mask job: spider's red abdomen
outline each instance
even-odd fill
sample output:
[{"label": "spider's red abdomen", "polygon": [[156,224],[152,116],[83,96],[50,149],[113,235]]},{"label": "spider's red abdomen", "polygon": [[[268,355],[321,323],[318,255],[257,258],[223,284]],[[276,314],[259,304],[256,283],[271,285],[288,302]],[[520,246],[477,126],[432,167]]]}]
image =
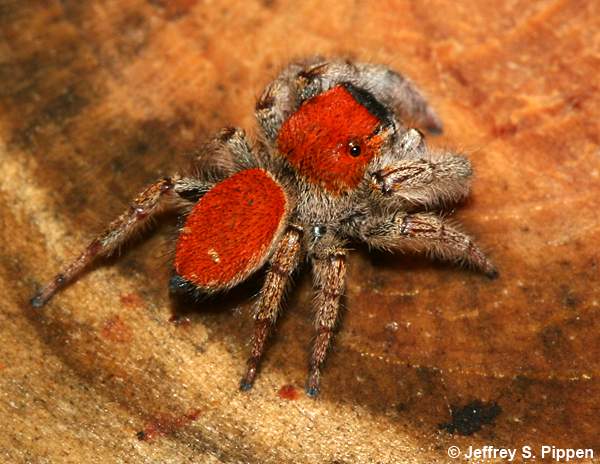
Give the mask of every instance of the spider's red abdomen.
[{"label": "spider's red abdomen", "polygon": [[[336,194],[355,188],[361,181],[366,167],[381,145],[381,139],[375,133],[382,122],[364,106],[358,102],[346,87],[339,85],[307,101],[285,121],[279,133],[277,141],[278,151],[285,156],[294,167],[311,182],[321,185],[329,191]],[[352,145],[360,147],[360,154],[354,157],[349,150]]]},{"label": "spider's red abdomen", "polygon": [[212,290],[229,287],[239,282],[265,262],[274,241],[284,225],[287,212],[287,198],[281,186],[263,169],[250,169],[238,173],[218,184],[202,197],[189,215],[178,239],[176,250],[175,269],[178,275],[199,287]]}]

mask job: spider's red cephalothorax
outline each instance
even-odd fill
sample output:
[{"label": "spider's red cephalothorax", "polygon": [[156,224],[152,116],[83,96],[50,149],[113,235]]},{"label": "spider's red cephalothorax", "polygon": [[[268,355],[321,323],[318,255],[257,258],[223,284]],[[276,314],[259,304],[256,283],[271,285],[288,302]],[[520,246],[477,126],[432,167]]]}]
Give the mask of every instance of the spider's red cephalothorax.
[{"label": "spider's red cephalothorax", "polygon": [[278,152],[285,156],[293,167],[310,181],[322,185],[329,193],[343,193],[355,188],[360,184],[366,167],[381,146],[382,141],[378,133],[382,122],[355,99],[345,86],[339,85],[330,90],[307,101],[292,115],[284,123],[279,133],[277,141]]},{"label": "spider's red cephalothorax", "polygon": [[268,266],[265,281],[254,308],[255,329],[246,373],[240,385],[245,391],[253,385],[265,346],[293,273],[306,261],[312,268],[315,292],[316,334],[306,392],[311,396],[318,394],[322,366],[332,341],[345,284],[347,244],[352,241],[362,241],[373,247],[391,250],[417,250],[470,265],[492,278],[497,275],[496,269],[469,237],[434,212],[467,196],[472,172],[469,161],[461,155],[427,148],[421,131],[403,126],[404,117],[433,132],[442,131],[441,121],[410,80],[384,66],[316,58],[289,65],[264,91],[256,105],[256,115],[260,128],[260,141],[253,146],[240,129],[224,129],[198,157],[196,173],[160,179],[137,195],[131,207],[108,226],[80,255],[33,298],[31,304],[38,309],[89,266],[97,257],[110,255],[155,214],[166,209],[178,210],[186,216],[177,241],[171,290],[209,294],[235,286],[264,265]]}]

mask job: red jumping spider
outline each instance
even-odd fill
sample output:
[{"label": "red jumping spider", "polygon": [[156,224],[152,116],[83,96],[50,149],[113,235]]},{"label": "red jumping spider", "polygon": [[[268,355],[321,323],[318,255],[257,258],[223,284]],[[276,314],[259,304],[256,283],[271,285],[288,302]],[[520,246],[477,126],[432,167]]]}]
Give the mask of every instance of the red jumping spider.
[{"label": "red jumping spider", "polygon": [[83,271],[95,258],[111,254],[150,218],[164,209],[178,209],[187,215],[178,237],[171,290],[207,293],[229,290],[268,262],[267,276],[254,308],[255,329],[246,373],[240,384],[244,391],[252,387],[268,336],[275,321],[292,274],[304,260],[313,265],[316,337],[311,357],[307,391],[310,396],[318,395],[321,368],[332,340],[345,283],[347,242],[360,240],[377,249],[422,250],[432,255],[465,263],[493,278],[497,274],[493,265],[468,236],[431,211],[467,196],[472,171],[468,159],[451,152],[429,150],[420,131],[403,126],[401,117],[409,118],[432,132],[441,132],[442,122],[413,83],[385,66],[315,58],[289,65],[265,90],[256,105],[256,115],[262,134],[259,142],[251,145],[241,129],[224,129],[197,159],[196,175],[164,177],[140,192],[129,209],[108,226],[107,230],[92,241],[82,254],[32,299],[32,306],[39,308]]}]

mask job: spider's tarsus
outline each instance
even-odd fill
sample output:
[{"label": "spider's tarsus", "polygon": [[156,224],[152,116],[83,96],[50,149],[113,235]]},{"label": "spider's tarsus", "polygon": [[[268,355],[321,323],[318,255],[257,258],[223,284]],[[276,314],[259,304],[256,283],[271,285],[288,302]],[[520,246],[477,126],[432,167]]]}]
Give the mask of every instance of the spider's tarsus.
[{"label": "spider's tarsus", "polygon": [[257,368],[258,360],[255,358],[251,358],[248,362],[248,367],[247,371],[245,375],[241,380],[240,385],[240,391],[248,391],[253,387],[254,383],[257,373]]},{"label": "spider's tarsus", "polygon": [[485,276],[489,278],[490,280],[494,280],[498,278],[499,276],[500,275],[498,270],[494,268],[486,272],[485,271]]},{"label": "spider's tarsus", "polygon": [[42,297],[41,293],[36,293],[30,300],[30,304],[34,309],[38,309],[42,308],[45,304],[47,300],[46,300]]},{"label": "spider's tarsus", "polygon": [[308,397],[315,399],[318,395],[320,390],[319,388],[320,380],[320,374],[319,370],[312,369],[307,380],[305,391]]},{"label": "spider's tarsus", "polygon": [[241,379],[240,383],[240,387],[239,387],[241,391],[247,391],[251,390],[254,384],[254,381],[257,373],[256,368],[249,368],[245,376]]},{"label": "spider's tarsus", "polygon": [[253,383],[251,382],[249,382],[244,379],[240,382],[239,390],[240,388],[240,391],[248,391],[252,389],[253,385]]},{"label": "spider's tarsus", "polygon": [[307,396],[313,399],[314,399],[318,396],[319,392],[319,388],[316,386],[307,386],[305,391],[306,391]]}]

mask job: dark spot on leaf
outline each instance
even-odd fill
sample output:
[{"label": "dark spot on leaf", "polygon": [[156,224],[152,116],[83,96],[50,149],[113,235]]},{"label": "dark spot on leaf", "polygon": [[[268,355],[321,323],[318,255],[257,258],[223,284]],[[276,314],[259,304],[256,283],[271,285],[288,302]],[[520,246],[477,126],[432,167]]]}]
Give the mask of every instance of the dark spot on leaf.
[{"label": "dark spot on leaf", "polygon": [[550,325],[543,328],[539,334],[544,350],[544,354],[546,358],[554,360],[568,360],[571,349],[570,344],[562,329],[555,325]]},{"label": "dark spot on leaf", "polygon": [[476,400],[462,407],[451,405],[451,412],[452,418],[451,422],[438,425],[440,428],[452,434],[457,433],[460,435],[471,435],[481,429],[485,425],[492,424],[495,419],[502,411],[501,407],[495,402],[489,403],[485,403],[479,400]]},{"label": "dark spot on leaf", "polygon": [[67,119],[76,116],[88,103],[88,99],[82,95],[78,89],[73,85],[68,88],[62,93],[53,99],[43,108],[42,113],[49,119],[59,123]]},{"label": "dark spot on leaf", "polygon": [[[567,285],[563,285],[560,290],[561,294],[561,299],[564,307],[569,308],[567,309],[572,309],[576,308],[579,304],[579,299],[571,289]],[[564,266],[568,268],[570,263],[567,262],[566,264],[560,263]]]}]

